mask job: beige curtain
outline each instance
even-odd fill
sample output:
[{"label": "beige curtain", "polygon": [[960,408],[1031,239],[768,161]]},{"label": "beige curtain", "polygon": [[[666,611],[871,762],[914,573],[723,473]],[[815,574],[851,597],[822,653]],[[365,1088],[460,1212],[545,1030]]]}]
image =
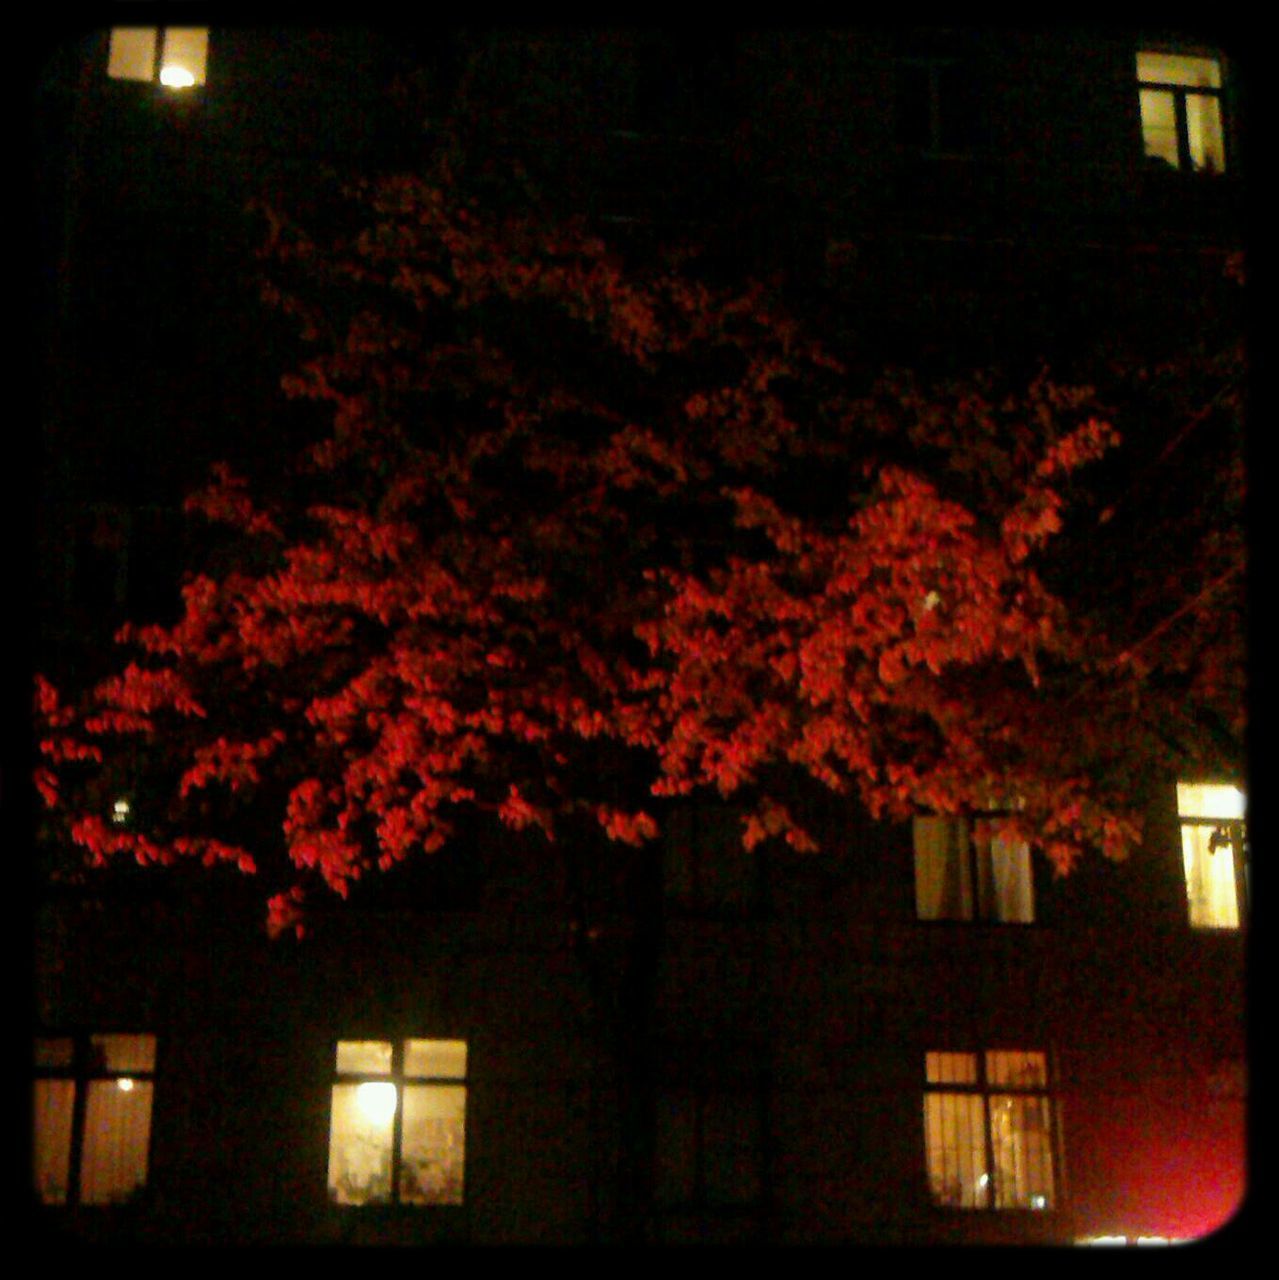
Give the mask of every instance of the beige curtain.
[{"label": "beige curtain", "polygon": [[973,915],[973,895],[971,882],[968,831],[966,823],[957,817],[915,817],[913,828],[917,917],[922,920],[971,919]]}]

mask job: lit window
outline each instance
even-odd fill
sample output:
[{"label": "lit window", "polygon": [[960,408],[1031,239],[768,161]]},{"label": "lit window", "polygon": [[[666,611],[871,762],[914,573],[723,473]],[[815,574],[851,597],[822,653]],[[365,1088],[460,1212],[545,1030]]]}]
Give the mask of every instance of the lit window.
[{"label": "lit window", "polygon": [[1054,1208],[1056,1196],[1054,1122],[1046,1055],[1042,1052],[1001,1050],[981,1052],[930,1052],[925,1055],[924,1133],[928,1178],[933,1202],[950,1209],[1046,1210]]},{"label": "lit window", "polygon": [[1246,886],[1241,882],[1247,874],[1246,852],[1245,795],[1238,787],[1223,784],[1178,783],[1177,792],[1183,863],[1191,926],[1210,928],[1238,928],[1241,920],[1241,902]]},{"label": "lit window", "polygon": [[160,83],[174,90],[205,84],[207,60],[208,30],[204,28],[182,28],[127,27],[111,29],[107,70],[109,78]]},{"label": "lit window", "polygon": [[922,920],[971,920],[1011,923],[1032,923],[1034,918],[1033,875],[1029,848],[1025,842],[1009,839],[995,833],[987,821],[948,817],[929,816],[914,818],[913,831],[917,917]]},{"label": "lit window", "polygon": [[109,1205],[123,1203],[138,1193],[147,1181],[155,1055],[155,1037],[136,1034],[97,1034],[86,1036],[43,1037],[35,1039],[33,1133],[34,1179],[37,1196],[45,1204]]},{"label": "lit window", "polygon": [[464,1041],[412,1039],[400,1041],[342,1041],[337,1043],[335,1082],[332,1089],[328,1182],[330,1199],[341,1205],[387,1204],[458,1205],[463,1203],[465,1151],[467,1045]]},{"label": "lit window", "polygon": [[1172,169],[1188,172],[1220,173],[1225,171],[1225,150],[1222,111],[1222,64],[1215,58],[1158,52],[1143,51],[1136,54],[1140,112],[1145,156]]},{"label": "lit window", "polygon": [[1077,1239],[1074,1244],[1084,1246],[1106,1246],[1113,1247],[1167,1245],[1181,1243],[1176,1239],[1171,1237],[1157,1236],[1140,1236],[1130,1237],[1123,1235],[1105,1235]]}]

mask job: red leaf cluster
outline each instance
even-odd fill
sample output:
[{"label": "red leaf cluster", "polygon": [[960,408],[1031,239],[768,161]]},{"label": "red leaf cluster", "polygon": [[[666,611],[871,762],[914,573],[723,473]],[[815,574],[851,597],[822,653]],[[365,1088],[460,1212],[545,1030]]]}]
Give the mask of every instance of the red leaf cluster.
[{"label": "red leaf cluster", "polygon": [[[896,372],[863,389],[762,285],[712,289],[682,266],[629,267],[590,235],[484,215],[445,186],[402,176],[358,189],[350,197],[365,229],[324,239],[271,218],[269,299],[295,316],[314,351],[283,382],[285,393],[313,402],[325,425],[295,473],[260,497],[228,466],[187,507],[227,531],[235,553],[187,580],[177,624],[125,628],[118,637],[141,654],[67,710],[45,680],[36,689],[44,742],[40,792],[96,864],[126,851],[145,863],[190,858],[270,871],[272,929],[299,927],[304,881],[317,876],[342,896],[361,875],[441,848],[464,806],[553,838],[561,823],[586,817],[612,840],[637,845],[656,836],[662,798],[706,788],[747,801],[743,841],[813,845],[787,808],[787,778],[802,773],[886,816],[983,808],[993,792],[1022,799],[1012,823],[1062,869],[1089,847],[1118,858],[1140,835],[1121,784],[1131,779],[1129,706],[1172,658],[1138,670],[1133,628],[1075,598],[1070,575],[1089,559],[1071,540],[1089,511],[1087,479],[1122,442],[1094,391],[1040,378],[1011,390],[981,378],[935,386]],[[83,782],[95,767],[153,798],[126,829],[101,816],[104,785]],[[1195,676],[1211,691],[1233,689],[1230,649]]]}]

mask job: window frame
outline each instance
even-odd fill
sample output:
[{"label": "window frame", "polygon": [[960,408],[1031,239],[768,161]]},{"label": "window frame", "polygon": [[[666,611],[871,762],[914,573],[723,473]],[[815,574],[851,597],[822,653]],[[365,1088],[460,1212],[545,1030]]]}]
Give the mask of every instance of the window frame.
[{"label": "window frame", "polygon": [[[1250,882],[1247,830],[1247,791],[1234,780],[1210,779],[1187,780],[1180,779],[1175,790],[1180,861],[1188,924],[1194,931],[1237,932],[1243,928],[1247,920]],[[1225,833],[1225,843],[1231,851],[1234,892],[1235,918],[1233,923],[1196,920],[1196,909],[1187,857],[1186,833],[1188,828],[1214,830],[1210,842],[1219,833]],[[1243,816],[1206,816],[1199,814],[1183,814],[1180,792],[1182,786],[1232,787],[1241,794],[1243,802]]]},{"label": "window frame", "polygon": [[[923,1053],[923,1128],[924,1170],[929,1202],[938,1211],[999,1214],[1020,1213],[1043,1215],[1060,1211],[1064,1199],[1059,1094],[1052,1053],[1047,1049],[991,1045],[929,1049]],[[996,1153],[991,1101],[1004,1097],[1040,1100],[1047,1115],[1049,1199],[1042,1205],[1031,1203],[999,1203],[1001,1175]],[[982,1135],[981,1159],[984,1166],[979,1183],[985,1203],[952,1203],[940,1198],[934,1184],[929,1138],[929,1098],[975,1098],[980,1100]],[[1043,1066],[1043,1082],[1021,1085],[990,1079],[990,1057],[1002,1054],[1037,1055]],[[929,1079],[929,1060],[933,1055],[970,1058],[973,1062],[973,1081],[936,1081]]]},{"label": "window frame", "polygon": [[[41,1187],[35,1184],[37,1173],[39,1110],[33,1115],[32,1186],[38,1204],[54,1209],[108,1210],[121,1207],[150,1185],[154,1131],[155,1086],[159,1048],[155,1032],[116,1028],[109,1030],[39,1030],[33,1037],[32,1088],[40,1081],[66,1081],[72,1085],[70,1122],[67,1137],[66,1188],[61,1199],[47,1199]],[[125,1080],[147,1085],[146,1136],[142,1152],[141,1178],[130,1193],[119,1199],[86,1199],[84,1185],[86,1144],[90,1139],[87,1125],[92,1084]],[[108,1068],[104,1052],[101,1065],[95,1065],[95,1042],[117,1036],[139,1037],[149,1041],[149,1068]],[[38,1062],[38,1045],[69,1041],[71,1046],[70,1061],[64,1064]]]},{"label": "window frame", "polygon": [[[1006,918],[998,914],[999,897],[992,853],[996,835],[992,832],[979,842],[976,831],[977,824],[1012,816],[1015,807],[1000,809],[992,808],[968,815],[921,813],[912,818],[911,835],[916,921],[929,924],[977,924],[1027,927],[1036,924],[1035,862],[1025,841],[1012,842],[1023,847],[1018,857],[1025,860],[1024,878],[1029,900],[1029,918]],[[963,899],[959,912],[950,914],[924,914],[921,896],[921,857],[919,825],[921,821],[945,823],[956,828],[961,847],[957,857],[963,860],[959,890]]]},{"label": "window frame", "polygon": [[[163,26],[121,23],[110,28],[107,39],[107,79],[146,84],[172,92],[186,93],[203,88],[207,82],[210,28],[175,24]],[[116,59],[117,33],[128,32],[149,43],[150,66],[146,75],[136,74],[127,52],[122,47],[129,42],[121,41],[120,61]],[[180,54],[186,55],[178,65],[192,75],[191,84],[173,84],[162,79],[173,33],[179,35],[176,44]]]},{"label": "window frame", "polygon": [[736,811],[708,803],[684,801],[672,806],[664,823],[661,871],[663,909],[668,916],[684,919],[705,919],[743,921],[761,919],[766,913],[764,850],[760,846],[748,850],[742,844]]},{"label": "window frame", "polygon": [[[1171,81],[1142,79],[1140,69],[1136,69],[1138,138],[1144,163],[1153,158],[1146,146],[1145,126],[1141,110],[1141,94],[1145,92],[1162,93],[1172,99],[1177,148],[1177,164],[1169,171],[1190,176],[1218,177],[1232,172],[1234,163],[1229,135],[1227,104],[1227,64],[1221,54],[1215,50],[1178,48],[1156,45],[1141,45],[1135,50],[1134,63],[1146,54],[1192,58],[1215,63],[1219,87],[1182,85]],[[1188,105],[1189,98],[1212,100],[1217,104],[1217,117],[1220,134],[1221,168],[1195,167],[1191,150]]]},{"label": "window frame", "polygon": [[[654,1206],[659,1213],[688,1212],[748,1215],[760,1211],[764,1196],[764,1154],[765,1106],[763,1086],[759,1079],[718,1081],[689,1079],[679,1083],[663,1084],[657,1091],[656,1105],[660,1110],[678,1103],[689,1122],[687,1136],[692,1160],[685,1171],[689,1186],[685,1195],[673,1188],[677,1179],[668,1177],[661,1168],[662,1142],[655,1136]],[[723,1136],[715,1122],[732,1113],[748,1117],[748,1141],[744,1147],[751,1157],[743,1172],[750,1188],[740,1192],[723,1179],[717,1161],[722,1153],[716,1139]],[[732,1167],[741,1175],[744,1167],[737,1162]],[[659,1133],[663,1131],[659,1114]]]},{"label": "window frame", "polygon": [[[416,1035],[392,1037],[372,1036],[336,1038],[331,1043],[331,1077],[329,1095],[328,1167],[326,1177],[328,1200],[331,1206],[344,1210],[457,1210],[466,1205],[469,1094],[470,1088],[470,1037]],[[413,1086],[456,1089],[462,1097],[463,1137],[461,1190],[458,1201],[405,1199],[403,1186],[404,1150],[404,1102],[407,1089]],[[396,1090],[395,1108],[391,1118],[389,1188],[386,1198],[369,1198],[362,1200],[342,1200],[334,1193],[334,1122],[338,1089],[367,1083],[390,1083]],[[406,1067],[407,1047],[410,1043],[463,1045],[463,1063],[462,1075],[426,1075],[409,1072]],[[389,1045],[392,1051],[387,1071],[341,1069],[338,1064],[342,1046],[356,1044]]]},{"label": "window frame", "polygon": [[[902,152],[927,159],[942,160],[974,159],[985,149],[986,127],[979,74],[971,56],[959,53],[903,53],[893,59],[893,93],[894,133],[898,147]],[[918,72],[925,84],[927,121],[926,138],[923,142],[903,137],[903,76]],[[948,75],[954,75],[961,95],[966,91],[971,98],[967,123],[957,111],[964,104],[955,97],[955,88],[943,83]],[[947,145],[952,128],[965,136],[954,140],[958,145]]]},{"label": "window frame", "polygon": [[731,1039],[711,1045],[704,1042],[667,1041],[661,1046],[660,1063],[652,1100],[651,1146],[649,1150],[648,1208],[653,1239],[659,1243],[732,1243],[761,1238],[770,1190],[770,1132],[772,1097],[769,1076],[758,1044]]}]

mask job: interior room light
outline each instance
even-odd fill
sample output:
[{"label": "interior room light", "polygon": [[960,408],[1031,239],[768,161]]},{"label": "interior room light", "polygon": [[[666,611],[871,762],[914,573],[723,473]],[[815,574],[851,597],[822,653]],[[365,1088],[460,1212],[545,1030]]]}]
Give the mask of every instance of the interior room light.
[{"label": "interior room light", "polygon": [[356,1102],[362,1114],[370,1121],[379,1126],[389,1124],[394,1115],[397,1103],[397,1091],[395,1085],[387,1082],[367,1082],[360,1085],[356,1092]]},{"label": "interior room light", "polygon": [[157,78],[161,85],[173,89],[184,89],[206,84],[208,65],[208,29],[188,27],[126,27],[111,29],[107,73],[110,79],[154,82]]},{"label": "interior room light", "polygon": [[123,1092],[129,1092],[133,1090],[134,1086],[134,1081],[130,1078],[125,1077],[119,1079],[117,1082],[118,1089]]},{"label": "interior room light", "polygon": [[186,88],[195,85],[195,77],[191,72],[182,66],[174,65],[167,65],[161,69],[159,76],[161,84],[171,88]]}]

